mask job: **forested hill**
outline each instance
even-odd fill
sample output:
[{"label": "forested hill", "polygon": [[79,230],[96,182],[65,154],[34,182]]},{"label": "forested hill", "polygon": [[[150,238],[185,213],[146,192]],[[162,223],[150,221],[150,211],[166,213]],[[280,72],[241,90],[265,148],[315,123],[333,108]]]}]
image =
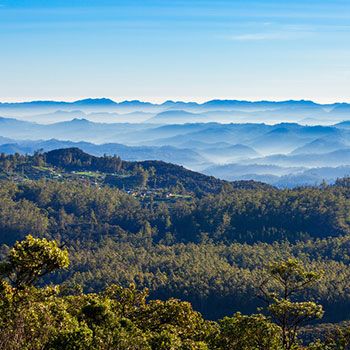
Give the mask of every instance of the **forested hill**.
[{"label": "forested hill", "polygon": [[28,177],[41,178],[50,177],[50,175],[65,175],[61,173],[74,173],[95,180],[99,180],[99,183],[117,187],[121,189],[129,190],[162,189],[181,194],[189,194],[202,195],[212,193],[219,193],[225,186],[239,188],[270,188],[270,186],[262,183],[251,181],[240,181],[232,183],[191,171],[183,167],[174,164],[151,160],[134,162],[128,161],[123,161],[119,156],[108,156],[98,157],[88,154],[77,148],[65,148],[43,153],[36,153],[34,156],[10,155],[11,156],[1,155],[2,169],[8,170],[19,174],[22,173]]},{"label": "forested hill", "polygon": [[198,194],[205,193],[219,193],[226,182],[221,180],[185,169],[184,167],[160,161],[147,161],[133,162],[123,161],[118,157],[96,157],[87,154],[76,148],[65,149],[55,150],[44,154],[44,158],[48,164],[68,170],[75,170],[96,171],[108,173],[113,173],[106,178],[106,182],[111,185],[115,185],[120,188],[130,189],[141,188],[165,188],[170,189],[175,187],[179,190]]},{"label": "forested hill", "polygon": [[139,288],[148,288],[152,297],[164,299],[174,297],[189,301],[208,318],[215,319],[237,311],[252,312],[262,303],[255,296],[263,268],[283,258],[299,258],[307,268],[326,272],[319,283],[306,293],[310,297],[321,302],[326,311],[324,321],[350,320],[349,263],[350,229],[350,179],[339,180],[335,185],[281,190],[255,182],[229,183],[195,173],[174,165],[152,161],[132,163],[124,162],[117,157],[93,157],[76,149],[67,149],[29,156],[0,156],[0,257],[8,251],[8,247],[30,234],[55,240],[69,249],[72,263],[68,270],[51,278],[50,282],[65,282],[69,288],[79,285],[87,292],[100,291],[113,282],[123,286],[133,283]]}]

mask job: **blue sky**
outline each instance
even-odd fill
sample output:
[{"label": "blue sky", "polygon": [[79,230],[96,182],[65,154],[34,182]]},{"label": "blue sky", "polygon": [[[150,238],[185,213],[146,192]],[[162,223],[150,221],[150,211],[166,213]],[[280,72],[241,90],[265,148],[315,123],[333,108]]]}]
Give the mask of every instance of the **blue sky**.
[{"label": "blue sky", "polygon": [[216,98],[260,100],[309,99],[323,102],[340,101],[350,101],[350,1],[280,0],[261,1],[243,0],[219,0],[215,1],[195,0],[148,1],[74,0],[0,0],[0,101],[9,101],[46,99],[73,100],[86,97],[109,97],[116,100],[133,99],[160,101],[169,99],[201,101]]}]

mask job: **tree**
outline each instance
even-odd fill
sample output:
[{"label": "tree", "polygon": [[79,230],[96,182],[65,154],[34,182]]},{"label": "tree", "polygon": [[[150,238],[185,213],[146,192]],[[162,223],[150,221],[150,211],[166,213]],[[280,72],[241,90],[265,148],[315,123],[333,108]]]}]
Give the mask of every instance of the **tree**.
[{"label": "tree", "polygon": [[62,349],[69,350],[83,350],[92,349],[91,346],[92,341],[93,333],[86,325],[79,325],[74,328],[70,328],[57,333],[53,338],[47,345],[47,349],[54,350],[58,350]]},{"label": "tree", "polygon": [[322,337],[323,339],[322,341],[318,340],[312,343],[308,347],[308,349],[313,350],[350,350],[350,328],[347,326],[338,326],[329,331]]},{"label": "tree", "polygon": [[135,313],[141,309],[145,308],[146,304],[146,300],[148,296],[148,290],[146,289],[142,291],[137,290],[135,284],[130,284],[128,288],[124,288],[118,285],[114,284],[105,289],[104,295],[113,301],[118,312],[122,317],[131,318]]},{"label": "tree", "polygon": [[16,243],[9,253],[7,260],[0,265],[0,272],[2,276],[10,281],[14,288],[18,289],[22,289],[28,286],[34,285],[40,278],[57,269],[67,268],[69,265],[68,251],[59,248],[57,242],[44,239],[35,238],[29,234],[25,240]]},{"label": "tree", "polygon": [[226,317],[219,322],[220,328],[220,334],[216,343],[218,348],[224,350],[238,349],[243,350],[279,350],[281,345],[280,336],[281,331],[280,327],[271,322],[268,318],[260,314],[247,316],[237,312],[233,317]]},{"label": "tree", "polygon": [[153,187],[156,188],[157,180],[156,172],[156,168],[152,166],[148,169],[149,176],[151,180],[152,178],[153,182]]},{"label": "tree", "polygon": [[35,151],[33,157],[33,163],[36,167],[37,166],[41,167],[45,165],[45,161],[42,149]]},{"label": "tree", "polygon": [[145,188],[147,184],[149,178],[149,174],[147,170],[145,170],[142,166],[138,166],[137,168],[136,166],[135,173],[136,187],[141,188]]},{"label": "tree", "polygon": [[311,301],[304,302],[292,301],[299,293],[312,285],[320,278],[320,274],[313,271],[307,271],[297,259],[288,259],[288,260],[272,264],[268,271],[268,276],[259,287],[263,298],[269,304],[267,308],[276,324],[281,327],[281,332],[283,349],[290,350],[296,346],[297,342],[297,332],[302,325],[307,322],[318,318],[322,318],[323,314],[323,309],[321,305]]},{"label": "tree", "polygon": [[136,326],[133,322],[128,319],[121,318],[118,328],[114,331],[113,344],[113,349],[124,350],[153,350],[149,344],[149,335],[143,332],[138,328]]},{"label": "tree", "polygon": [[151,300],[140,312],[135,321],[139,328],[145,331],[150,331],[154,333],[151,341],[153,349],[164,349],[174,350],[179,348],[184,349],[203,349],[203,342],[206,344],[217,330],[216,324],[205,320],[199,312],[194,311],[190,303],[171,298],[165,301],[155,300]]},{"label": "tree", "polygon": [[16,243],[8,253],[7,258],[0,265],[1,276],[0,281],[0,348],[6,350],[30,350],[43,349],[43,345],[56,333],[62,328],[67,329],[75,321],[67,312],[64,300],[57,297],[60,288],[52,287],[37,288],[34,286],[40,278],[57,269],[67,267],[69,263],[68,252],[59,248],[56,242],[27,236],[25,240]]}]

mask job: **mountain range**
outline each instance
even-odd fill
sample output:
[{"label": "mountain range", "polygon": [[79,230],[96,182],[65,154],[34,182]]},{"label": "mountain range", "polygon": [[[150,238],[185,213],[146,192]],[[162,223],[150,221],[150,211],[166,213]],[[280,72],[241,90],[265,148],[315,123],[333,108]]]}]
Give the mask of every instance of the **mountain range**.
[{"label": "mountain range", "polygon": [[203,122],[219,122],[223,123],[238,122],[258,122],[275,123],[283,121],[314,125],[319,124],[328,125],[345,120],[350,118],[350,104],[345,103],[321,104],[310,101],[262,101],[214,100],[201,103],[177,101],[168,101],[158,104],[136,100],[117,102],[107,98],[89,98],[72,102],[58,101],[38,101],[7,103],[0,103],[0,115],[6,117],[12,117],[44,123],[48,123],[60,120],[67,120],[75,118],[85,118],[89,120],[104,122],[146,122],[164,124]]},{"label": "mountain range", "polygon": [[159,160],[176,164],[227,180],[246,180],[253,179],[284,187],[319,184],[324,180],[334,182],[337,177],[348,175],[350,160],[350,105],[345,103],[325,104],[318,104],[311,101],[254,102],[231,100],[214,100],[202,103],[173,101],[156,104],[136,100],[120,102],[104,99],[87,99],[73,102],[39,101],[16,103],[0,103],[0,153],[32,153],[40,149],[47,151],[59,148],[77,147],[96,156],[116,154],[129,161]]}]

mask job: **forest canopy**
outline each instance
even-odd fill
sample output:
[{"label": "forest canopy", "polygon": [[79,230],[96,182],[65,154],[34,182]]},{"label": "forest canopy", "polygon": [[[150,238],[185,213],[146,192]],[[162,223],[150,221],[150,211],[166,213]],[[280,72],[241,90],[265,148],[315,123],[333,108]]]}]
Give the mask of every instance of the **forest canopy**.
[{"label": "forest canopy", "polygon": [[[149,300],[147,289],[137,290],[134,284],[125,287],[115,284],[110,285],[98,293],[83,293],[79,288],[71,289],[61,285],[38,287],[40,278],[51,273],[57,269],[66,269],[69,264],[68,251],[59,247],[57,242],[36,238],[29,235],[23,241],[17,242],[9,251],[0,266],[0,345],[3,350],[28,349],[65,349],[98,350],[102,349],[193,350],[211,349],[216,350],[244,349],[289,350],[301,348],[302,340],[298,337],[298,333],[303,324],[310,320],[322,318],[323,314],[322,306],[312,301],[300,301],[294,300],[298,292],[306,289],[320,278],[320,274],[305,269],[301,262],[295,259],[288,259],[271,264],[266,271],[266,277],[260,289],[266,301],[265,314],[261,313],[250,315],[236,313],[232,316],[227,316],[217,322],[205,320],[199,312],[194,311],[190,303],[171,298],[166,300]],[[309,344],[309,349],[338,349],[338,347],[328,347],[328,343],[339,338],[329,337]],[[346,329],[338,327],[336,331],[340,334]],[[348,344],[345,335],[342,339],[344,345]]]},{"label": "forest canopy", "polygon": [[[312,326],[322,327],[321,322],[343,322],[350,319],[349,265],[350,229],[350,179],[339,179],[336,184],[282,190],[256,182],[227,182],[188,171],[184,168],[161,162],[124,162],[118,157],[92,157],[72,148],[45,153],[37,152],[34,156],[0,155],[0,258],[5,261],[13,245],[31,237],[54,241],[69,254],[70,266],[38,279],[40,290],[51,284],[59,285],[70,295],[78,290],[88,298],[92,295],[102,295],[112,285],[128,289],[131,284],[138,290],[148,290],[149,298],[166,302],[174,298],[191,303],[192,312],[201,312],[203,319],[222,320],[238,312],[234,321],[218,323],[229,330],[255,321],[267,332],[271,331],[268,314],[262,316],[257,312],[258,308],[266,306],[258,291],[271,263],[296,259],[308,271],[313,271],[319,276],[306,290],[299,290],[292,300],[297,303],[310,302],[322,306],[322,312],[311,304],[304,304],[308,310],[324,317],[312,321]],[[290,306],[286,301],[279,306]],[[79,332],[91,332],[85,328]]]}]

